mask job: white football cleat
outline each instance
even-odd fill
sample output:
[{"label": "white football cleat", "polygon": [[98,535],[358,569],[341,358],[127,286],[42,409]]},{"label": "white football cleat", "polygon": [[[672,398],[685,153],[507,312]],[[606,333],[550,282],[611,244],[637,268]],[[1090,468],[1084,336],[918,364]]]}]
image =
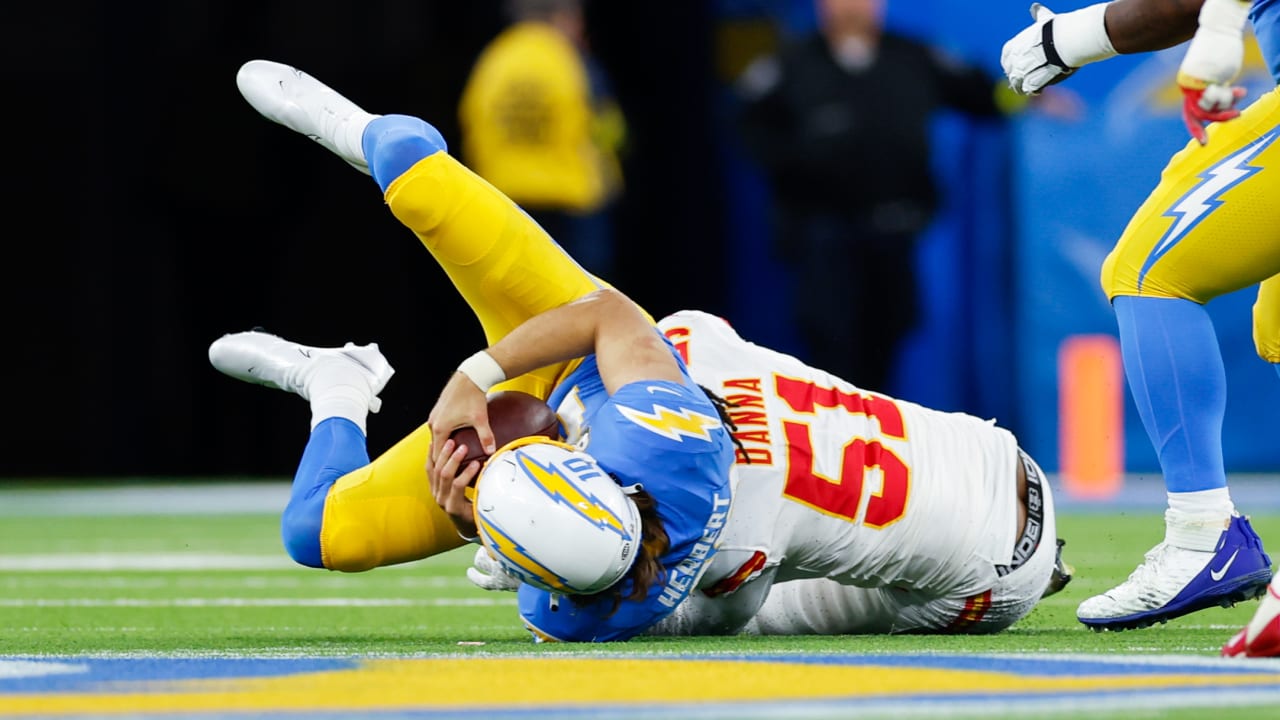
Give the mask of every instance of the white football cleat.
[{"label": "white football cleat", "polygon": [[369,122],[379,116],[367,112],[346,98],[306,73],[287,65],[265,60],[252,60],[241,66],[236,78],[238,88],[250,105],[265,117],[308,137],[339,156],[349,164],[366,174],[370,173],[362,148],[362,135]]},{"label": "white football cleat", "polygon": [[1264,592],[1272,578],[1271,561],[1247,518],[1237,515],[1231,518],[1213,551],[1189,550],[1162,542],[1146,553],[1144,560],[1123,584],[1082,602],[1077,609],[1077,620],[1095,630],[1120,630],[1146,627],[1214,606],[1230,607],[1238,602],[1255,598]]},{"label": "white football cleat", "polygon": [[239,380],[291,392],[310,400],[307,384],[317,368],[325,363],[342,362],[354,365],[367,382],[370,390],[370,411],[376,413],[382,405],[378,395],[395,372],[380,351],[376,343],[360,346],[350,343],[340,348],[324,348],[302,345],[259,330],[252,330],[224,335],[210,345],[208,353],[211,364],[220,371]]}]

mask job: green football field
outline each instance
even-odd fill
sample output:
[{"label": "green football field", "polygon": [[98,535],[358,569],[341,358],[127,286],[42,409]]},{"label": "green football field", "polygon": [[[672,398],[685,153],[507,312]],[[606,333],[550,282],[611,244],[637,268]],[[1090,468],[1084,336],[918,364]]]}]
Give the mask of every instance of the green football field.
[{"label": "green football field", "polygon": [[[217,488],[211,497],[260,493],[262,510],[245,513],[246,503],[201,501],[166,512],[168,497],[184,495],[184,486],[137,486],[113,503],[101,484],[88,492],[45,484],[0,490],[0,656],[30,658],[122,657],[459,658],[598,656],[601,646],[534,645],[518,622],[513,593],[489,593],[474,587],[463,576],[473,551],[469,548],[415,563],[352,575],[294,567],[281,550],[277,522],[277,485],[248,485]],[[1196,658],[1232,663],[1217,657],[1223,642],[1250,618],[1256,602],[1202,612],[1144,630],[1095,634],[1074,620],[1078,601],[1121,581],[1162,532],[1162,519],[1157,508],[1116,511],[1061,509],[1058,534],[1067,541],[1064,557],[1077,569],[1073,582],[1009,631],[986,637],[904,636],[643,639],[605,648],[608,653],[631,657],[863,654],[872,655],[998,655]],[[1080,717],[1204,717],[1204,708],[1181,709],[1081,709],[1068,714]],[[1280,513],[1252,515],[1254,526],[1264,538],[1280,538]],[[1280,718],[1280,705],[1265,705]]]}]

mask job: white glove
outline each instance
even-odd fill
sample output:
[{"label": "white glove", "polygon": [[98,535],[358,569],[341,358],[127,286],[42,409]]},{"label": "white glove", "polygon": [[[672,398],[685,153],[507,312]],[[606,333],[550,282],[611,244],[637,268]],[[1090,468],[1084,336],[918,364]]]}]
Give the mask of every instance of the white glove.
[{"label": "white glove", "polygon": [[1240,112],[1235,106],[1245,95],[1245,89],[1231,85],[1242,70],[1244,47],[1243,30],[1250,6],[1248,0],[1206,0],[1201,9],[1198,28],[1189,45],[1178,72],[1177,81],[1184,95],[1183,117],[1189,131],[1202,146],[1207,143],[1206,123],[1226,121],[1238,116]]},{"label": "white glove", "polygon": [[514,591],[518,589],[520,583],[517,579],[508,574],[499,562],[492,557],[484,546],[479,546],[476,551],[473,561],[473,566],[466,570],[466,575],[471,582],[484,590],[497,591]]},{"label": "white glove", "polygon": [[1099,3],[1070,13],[1056,14],[1037,2],[1031,5],[1030,10],[1034,22],[1005,43],[1002,51],[1001,62],[1011,88],[1019,94],[1033,95],[1050,85],[1060,82],[1082,65],[1112,57],[1116,52],[1106,31],[1104,18],[1107,3]]}]

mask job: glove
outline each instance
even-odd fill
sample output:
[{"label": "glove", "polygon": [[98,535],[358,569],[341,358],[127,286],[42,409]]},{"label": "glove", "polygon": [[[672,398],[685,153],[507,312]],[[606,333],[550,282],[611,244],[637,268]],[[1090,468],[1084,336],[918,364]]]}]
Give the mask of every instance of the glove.
[{"label": "glove", "polygon": [[1182,116],[1185,125],[1192,136],[1202,146],[1207,144],[1208,140],[1206,125],[1212,122],[1223,122],[1239,116],[1241,111],[1234,106],[1246,96],[1246,90],[1242,87],[1213,83],[1208,83],[1180,72],[1177,81],[1183,94]]},{"label": "glove", "polygon": [[1245,89],[1232,84],[1241,71],[1244,51],[1243,25],[1247,20],[1250,2],[1238,0],[1206,0],[1201,9],[1198,26],[1179,68],[1177,82],[1184,96],[1182,113],[1184,122],[1191,135],[1203,146],[1208,142],[1205,124],[1233,119],[1241,113],[1236,104],[1246,95]]},{"label": "glove", "polygon": [[1116,53],[1106,32],[1104,18],[1107,3],[1101,3],[1068,13],[1056,14],[1038,2],[1031,5],[1030,10],[1034,22],[1005,43],[1002,51],[1001,62],[1011,88],[1020,94],[1035,95],[1045,87],[1063,81],[1081,65],[1112,57]]},{"label": "glove", "polygon": [[473,566],[466,570],[467,578],[474,584],[482,589],[492,591],[514,591],[518,589],[520,583],[517,579],[508,574],[501,564],[491,556],[486,547],[482,546],[477,548],[473,561]]}]

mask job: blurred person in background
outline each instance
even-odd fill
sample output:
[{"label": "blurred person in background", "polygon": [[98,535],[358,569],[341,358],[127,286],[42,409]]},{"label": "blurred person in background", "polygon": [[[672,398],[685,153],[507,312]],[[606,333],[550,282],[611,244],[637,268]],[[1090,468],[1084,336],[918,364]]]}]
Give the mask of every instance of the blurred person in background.
[{"label": "blurred person in background", "polygon": [[890,388],[890,371],[901,343],[919,321],[915,253],[917,238],[933,221],[940,197],[931,169],[930,120],[944,107],[979,117],[999,118],[1005,109],[1000,100],[1014,100],[993,75],[883,27],[885,0],[815,0],[819,26],[813,33],[790,40],[774,54],[754,61],[737,83],[743,100],[741,127],[747,152],[765,171],[775,205],[775,251],[795,273],[794,317],[810,363],[864,387]]},{"label": "blurred person in background", "polygon": [[464,90],[459,109],[463,159],[469,167],[517,203],[590,272],[607,277],[613,270],[615,250],[610,210],[624,188],[620,159],[627,125],[603,69],[588,51],[583,0],[509,0],[508,9],[513,22],[488,44],[477,59]]},{"label": "blurred person in background", "polygon": [[1125,581],[1080,603],[1076,617],[1095,631],[1142,628],[1205,609],[1264,596],[1252,622],[1224,646],[1224,655],[1280,655],[1280,583],[1272,583],[1271,559],[1247,518],[1238,512],[1228,487],[1223,450],[1223,424],[1228,398],[1223,356],[1206,304],[1217,297],[1257,286],[1253,317],[1255,351],[1280,372],[1280,208],[1276,201],[1280,94],[1273,89],[1240,111],[1245,89],[1234,85],[1243,67],[1245,26],[1250,22],[1274,79],[1280,78],[1280,3],[1242,0],[1115,0],[1056,14],[1038,3],[1031,4],[1032,22],[1003,45],[1001,62],[1013,90],[1031,95],[1067,78],[1084,65],[1124,54],[1156,51],[1189,41],[1175,79],[1183,97],[1183,119],[1192,137],[1165,167],[1158,183],[1132,217],[1101,267],[1100,284],[1115,311],[1125,375],[1143,424],[1156,451],[1167,491],[1164,536]]}]

